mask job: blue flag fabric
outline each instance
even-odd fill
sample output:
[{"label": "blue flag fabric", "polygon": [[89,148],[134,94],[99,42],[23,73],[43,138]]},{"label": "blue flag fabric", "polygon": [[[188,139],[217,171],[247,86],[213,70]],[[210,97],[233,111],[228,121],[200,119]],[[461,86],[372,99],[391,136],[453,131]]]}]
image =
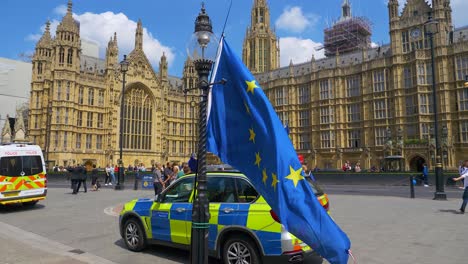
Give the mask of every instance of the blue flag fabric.
[{"label": "blue flag fabric", "polygon": [[209,103],[208,136],[207,148],[211,152],[219,156],[222,161],[231,165],[245,174],[279,217],[281,222],[288,231],[306,243],[332,264],[347,264],[350,242],[347,236],[332,219],[318,201],[306,180],[294,148],[281,122],[266,96],[250,72],[223,39],[221,43],[217,61],[213,73],[212,79],[216,82],[226,79],[227,83],[223,85],[217,84],[213,86]]}]

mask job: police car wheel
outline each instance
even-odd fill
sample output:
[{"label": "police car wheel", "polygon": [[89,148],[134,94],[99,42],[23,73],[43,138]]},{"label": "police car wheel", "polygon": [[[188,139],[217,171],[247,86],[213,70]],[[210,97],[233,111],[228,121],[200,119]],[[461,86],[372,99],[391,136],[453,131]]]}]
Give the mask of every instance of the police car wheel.
[{"label": "police car wheel", "polygon": [[32,206],[36,205],[38,201],[31,201],[29,202],[25,202],[24,201],[23,206]]},{"label": "police car wheel", "polygon": [[131,219],[126,220],[124,227],[124,240],[126,245],[129,250],[134,251],[142,251],[146,246],[146,238],[145,238],[143,229],[140,224],[136,219]]},{"label": "police car wheel", "polygon": [[245,236],[236,235],[229,238],[225,243],[223,249],[223,263],[226,264],[244,263],[247,264],[257,264],[261,263],[259,255],[255,245],[251,239]]}]

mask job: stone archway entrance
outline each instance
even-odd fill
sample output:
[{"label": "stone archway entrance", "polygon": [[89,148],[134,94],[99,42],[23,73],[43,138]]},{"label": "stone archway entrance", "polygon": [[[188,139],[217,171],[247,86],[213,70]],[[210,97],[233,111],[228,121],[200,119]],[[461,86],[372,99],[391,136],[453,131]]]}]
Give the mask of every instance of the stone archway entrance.
[{"label": "stone archway entrance", "polygon": [[411,172],[412,171],[422,171],[423,165],[426,162],[424,158],[420,156],[416,156],[411,159],[409,164]]}]

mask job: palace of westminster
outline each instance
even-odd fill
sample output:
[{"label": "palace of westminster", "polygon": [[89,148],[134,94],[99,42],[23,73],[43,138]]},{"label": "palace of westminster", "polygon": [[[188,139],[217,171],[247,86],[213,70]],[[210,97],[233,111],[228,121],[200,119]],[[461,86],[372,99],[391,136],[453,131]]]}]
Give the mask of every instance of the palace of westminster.
[{"label": "palace of westminster", "polygon": [[[291,139],[298,153],[303,155],[309,166],[330,169],[340,168],[345,161],[360,162],[362,168],[378,167],[385,156],[404,156],[404,169],[416,170],[423,162],[435,167],[434,113],[432,80],[435,78],[441,158],[444,169],[455,169],[460,161],[468,158],[468,88],[464,87],[465,78],[468,74],[468,27],[453,28],[450,0],[432,0],[432,6],[421,0],[408,0],[401,13],[397,0],[388,0],[390,44],[371,48],[370,29],[365,18],[352,17],[349,1],[344,0],[341,17],[325,33],[324,47],[326,58],[316,60],[311,54],[308,62],[279,68],[279,42],[270,24],[269,7],[265,0],[254,0],[251,12],[251,24],[247,29],[242,52],[242,60],[254,74],[284,124],[289,126]],[[32,62],[33,71],[26,133],[28,140],[42,146],[49,164],[66,166],[91,161],[102,167],[108,164],[116,164],[119,156],[120,106],[122,91],[122,75],[120,71],[117,35],[110,36],[104,60],[81,54],[80,26],[72,17],[72,2],[68,1],[68,11],[57,28],[55,37],[51,36],[49,24],[36,46]],[[197,106],[200,98],[195,90],[184,94],[184,89],[194,88],[199,83],[193,62],[188,58],[185,63],[182,78],[168,76],[168,63],[164,55],[160,58],[159,72],[155,72],[143,50],[143,28],[140,20],[136,29],[134,50],[127,57],[129,63],[124,94],[123,121],[123,165],[144,163],[147,167],[156,161],[187,161],[197,145]],[[424,26],[430,16],[437,21],[438,32],[433,35],[435,76],[432,71],[430,40]],[[7,127],[2,134],[12,133]]]}]

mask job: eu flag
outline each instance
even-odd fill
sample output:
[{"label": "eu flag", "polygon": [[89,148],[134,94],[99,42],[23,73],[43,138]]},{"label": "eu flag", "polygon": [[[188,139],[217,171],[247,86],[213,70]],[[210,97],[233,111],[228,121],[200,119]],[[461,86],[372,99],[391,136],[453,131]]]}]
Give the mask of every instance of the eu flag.
[{"label": "eu flag", "polygon": [[266,96],[253,76],[223,39],[221,43],[217,61],[213,73],[212,79],[216,82],[226,79],[227,83],[223,85],[217,84],[212,87],[208,121],[208,150],[219,156],[222,161],[231,165],[246,174],[257,189],[276,213],[287,230],[309,245],[332,264],[347,264],[350,242],[347,236],[332,219],[319,203],[310,187],[304,178],[304,174],[294,148],[281,122]]}]

